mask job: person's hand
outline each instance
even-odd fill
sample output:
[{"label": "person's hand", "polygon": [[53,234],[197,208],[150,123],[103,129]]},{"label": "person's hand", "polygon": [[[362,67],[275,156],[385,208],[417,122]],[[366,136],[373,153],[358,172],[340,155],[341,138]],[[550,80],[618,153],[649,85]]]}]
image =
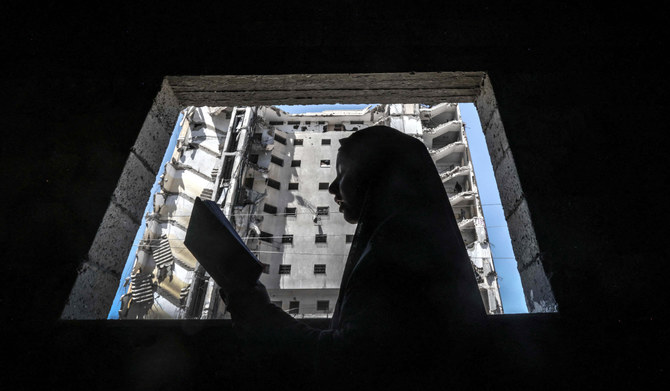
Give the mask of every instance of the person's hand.
[{"label": "person's hand", "polygon": [[227,306],[227,310],[235,316],[248,317],[259,311],[263,307],[270,303],[270,299],[265,287],[260,281],[256,281],[254,285],[244,286],[236,286],[232,289],[230,285],[221,287],[220,293]]}]

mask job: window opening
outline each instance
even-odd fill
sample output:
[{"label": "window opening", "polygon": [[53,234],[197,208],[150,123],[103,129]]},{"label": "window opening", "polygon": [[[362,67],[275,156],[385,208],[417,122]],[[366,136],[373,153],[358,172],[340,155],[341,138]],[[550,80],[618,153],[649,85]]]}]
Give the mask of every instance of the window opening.
[{"label": "window opening", "polygon": [[271,155],[271,163],[273,163],[283,167],[284,163],[284,160],[273,155]]},{"label": "window opening", "polygon": [[277,181],[270,178],[268,178],[267,181],[267,186],[268,186],[277,190],[280,190],[280,182]]},{"label": "window opening", "polygon": [[326,311],[326,312],[330,310],[329,305],[330,301],[328,300],[317,300],[317,311]]},{"label": "window opening", "polygon": [[266,214],[267,213],[275,215],[277,212],[277,207],[269,204],[265,204],[263,210]]}]

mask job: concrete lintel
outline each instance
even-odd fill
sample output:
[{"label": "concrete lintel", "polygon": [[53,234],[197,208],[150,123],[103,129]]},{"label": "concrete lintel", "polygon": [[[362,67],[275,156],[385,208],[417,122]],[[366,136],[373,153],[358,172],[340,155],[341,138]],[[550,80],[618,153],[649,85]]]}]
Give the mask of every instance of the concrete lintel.
[{"label": "concrete lintel", "polygon": [[287,104],[371,103],[396,103],[401,102],[424,103],[436,103],[441,101],[460,102],[473,102],[480,92],[484,72],[409,72],[405,73],[363,74],[312,74],[217,76],[166,76],[177,98],[182,104],[200,106],[204,105],[215,106]]}]

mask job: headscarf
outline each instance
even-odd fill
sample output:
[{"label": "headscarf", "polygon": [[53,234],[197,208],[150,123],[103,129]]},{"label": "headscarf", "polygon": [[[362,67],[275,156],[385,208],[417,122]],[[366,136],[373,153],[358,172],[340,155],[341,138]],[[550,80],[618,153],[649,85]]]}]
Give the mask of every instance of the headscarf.
[{"label": "headscarf", "polygon": [[[387,126],[374,126],[363,129],[340,141],[339,153],[359,170],[360,185],[365,195],[357,227],[345,268],[340,297],[351,273],[377,228],[391,218],[400,219],[406,225],[407,243],[377,243],[383,246],[400,246],[400,252],[413,253],[422,250],[431,255],[412,261],[420,265],[407,265],[415,270],[426,273],[426,282],[433,293],[433,305],[445,322],[457,322],[480,319],[484,314],[482,299],[477,288],[475,276],[447,195],[434,163],[422,141]],[[332,320],[336,322],[340,309],[338,305]]]}]

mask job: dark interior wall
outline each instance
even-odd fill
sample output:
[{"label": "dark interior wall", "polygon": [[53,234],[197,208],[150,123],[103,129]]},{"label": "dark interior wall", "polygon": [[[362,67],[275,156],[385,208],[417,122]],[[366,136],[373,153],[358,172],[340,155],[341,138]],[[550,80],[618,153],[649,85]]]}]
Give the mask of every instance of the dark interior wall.
[{"label": "dark interior wall", "polygon": [[[77,266],[86,254],[136,136],[165,75],[401,72],[412,71],[489,71],[505,127],[562,318],[542,326],[547,346],[564,347],[563,353],[536,352],[544,366],[532,369],[538,378],[561,366],[577,352],[592,358],[608,357],[615,353],[607,339],[616,340],[628,353],[608,363],[608,373],[658,374],[659,364],[642,366],[623,359],[642,356],[668,320],[663,284],[667,271],[665,186],[667,179],[663,134],[667,130],[665,60],[660,54],[665,42],[655,9],[640,6],[605,10],[592,6],[551,3],[525,8],[515,2],[463,5],[414,2],[401,6],[348,3],[300,7],[290,2],[204,6],[128,5],[66,9],[56,2],[6,13],[2,43],[8,68],[1,76],[5,117],[1,157],[2,161],[5,268],[11,287],[3,289],[4,318],[9,320],[26,363],[54,364],[50,356],[60,357],[60,367],[85,366],[81,379],[107,378],[110,371],[125,372],[130,364],[111,363],[106,359],[163,348],[195,354],[211,335],[176,326],[140,332],[97,323],[55,324],[75,279]],[[30,378],[30,365],[17,365],[16,376]],[[508,331],[534,327],[511,319]],[[500,342],[499,359],[517,341]],[[94,365],[105,346],[111,355]],[[74,346],[84,341],[97,349],[91,351]],[[593,333],[573,331],[588,324]],[[519,363],[519,370],[530,371],[530,364]],[[584,353],[576,345],[594,347]],[[49,379],[58,378],[55,368]]]}]

